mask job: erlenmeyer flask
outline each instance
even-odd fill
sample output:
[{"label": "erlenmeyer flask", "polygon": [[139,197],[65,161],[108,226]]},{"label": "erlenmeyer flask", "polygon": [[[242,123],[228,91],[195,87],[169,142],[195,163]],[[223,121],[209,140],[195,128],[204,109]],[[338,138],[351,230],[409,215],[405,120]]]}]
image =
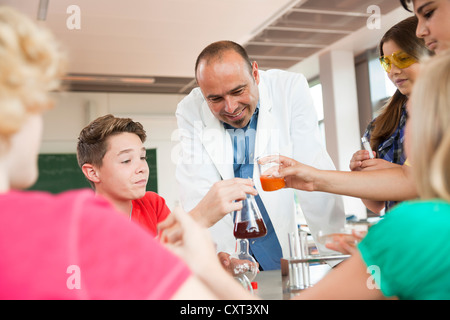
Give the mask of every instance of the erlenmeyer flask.
[{"label": "erlenmeyer flask", "polygon": [[267,234],[267,229],[260,212],[255,199],[253,195],[247,193],[246,199],[243,200],[243,206],[241,210],[235,212],[234,234],[235,238],[242,239],[246,239],[262,237]]},{"label": "erlenmeyer flask", "polygon": [[233,271],[234,277],[238,279],[241,283],[247,283],[252,281],[256,276],[258,269],[257,262],[249,253],[249,238],[256,238],[265,236],[267,233],[267,229],[254,197],[253,195],[247,194],[246,198],[243,202],[243,206],[241,210],[235,212],[234,235],[236,238],[236,244],[235,253],[230,257],[231,261],[231,266]]}]

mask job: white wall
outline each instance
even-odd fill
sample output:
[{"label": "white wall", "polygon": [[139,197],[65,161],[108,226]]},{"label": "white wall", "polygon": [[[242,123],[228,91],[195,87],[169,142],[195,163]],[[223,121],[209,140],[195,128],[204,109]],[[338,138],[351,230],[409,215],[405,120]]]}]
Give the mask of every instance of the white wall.
[{"label": "white wall", "polygon": [[[360,142],[359,138],[360,132],[358,110],[357,88],[355,72],[355,63],[352,51],[346,51],[334,50],[322,54],[319,59],[321,72],[320,77],[322,87],[324,110],[324,120],[327,145],[327,149],[338,171],[349,171],[349,162],[354,152],[360,149]],[[343,197],[345,210],[346,214],[354,214],[360,219],[366,218],[366,208],[359,198],[349,197]]]},{"label": "white wall", "polygon": [[119,117],[129,117],[142,123],[147,133],[146,148],[157,148],[158,192],[165,199],[170,209],[174,208],[178,198],[175,177],[175,164],[172,160],[172,153],[178,142],[172,138],[174,132],[177,128],[175,114],[176,106],[185,95],[102,93],[74,92],[52,93],[55,103],[55,107],[44,115],[44,123],[43,142],[41,148],[41,153],[76,153],[77,138],[82,128],[99,116],[110,113]]}]

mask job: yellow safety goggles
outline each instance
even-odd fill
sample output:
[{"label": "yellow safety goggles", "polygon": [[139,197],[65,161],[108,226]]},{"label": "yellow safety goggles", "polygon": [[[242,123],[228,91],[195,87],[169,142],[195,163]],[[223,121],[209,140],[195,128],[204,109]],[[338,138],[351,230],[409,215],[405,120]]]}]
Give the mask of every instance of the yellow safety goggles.
[{"label": "yellow safety goggles", "polygon": [[415,58],[403,51],[398,51],[391,54],[393,55],[387,56],[381,56],[379,59],[383,68],[385,69],[385,71],[389,73],[391,70],[392,64],[393,64],[400,69],[403,69],[408,67],[417,62],[418,62]]}]

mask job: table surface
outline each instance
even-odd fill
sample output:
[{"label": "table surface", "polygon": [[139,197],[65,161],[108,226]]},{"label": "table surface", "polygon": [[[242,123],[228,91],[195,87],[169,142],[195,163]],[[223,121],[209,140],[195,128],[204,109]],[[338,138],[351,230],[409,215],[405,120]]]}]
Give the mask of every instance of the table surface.
[{"label": "table surface", "polygon": [[[288,288],[286,288],[286,279],[283,279],[281,272],[281,270],[273,270],[269,271],[263,271],[259,272],[254,280],[258,283],[258,288],[255,294],[263,299],[268,300],[278,300],[289,299],[296,294],[289,292]],[[331,269],[330,265],[324,264],[320,264],[316,265],[310,265],[310,278],[311,284],[315,284],[327,274]]]}]

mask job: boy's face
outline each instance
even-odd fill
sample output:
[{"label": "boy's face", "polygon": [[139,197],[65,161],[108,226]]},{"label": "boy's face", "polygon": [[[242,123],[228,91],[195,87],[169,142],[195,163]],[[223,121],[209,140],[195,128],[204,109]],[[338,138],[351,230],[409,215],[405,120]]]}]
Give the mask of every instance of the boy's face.
[{"label": "boy's face", "polygon": [[99,181],[96,185],[96,191],[109,199],[121,201],[132,200],[142,198],[145,194],[149,173],[149,169],[146,160],[146,151],[144,146],[140,139],[136,134],[125,132],[111,136],[107,140],[107,150],[102,161],[102,166],[96,169]]}]

